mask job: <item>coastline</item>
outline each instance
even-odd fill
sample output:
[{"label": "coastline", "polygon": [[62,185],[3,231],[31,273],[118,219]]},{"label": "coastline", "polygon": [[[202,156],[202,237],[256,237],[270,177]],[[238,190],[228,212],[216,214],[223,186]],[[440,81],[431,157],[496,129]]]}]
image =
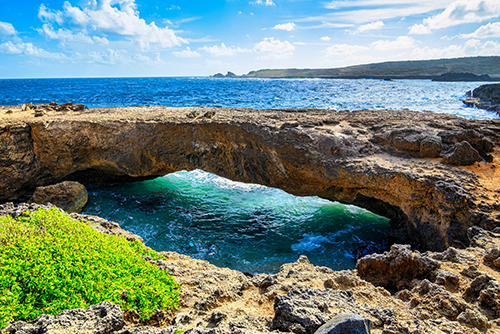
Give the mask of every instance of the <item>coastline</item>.
[{"label": "coastline", "polygon": [[[395,245],[389,254],[365,256],[365,276],[360,276],[359,270],[335,272],[328,268],[312,266],[305,258],[284,266],[276,275],[261,274],[251,277],[178,254],[164,253],[166,259],[155,264],[168,270],[185,288],[180,312],[167,319],[163,325],[173,324],[197,333],[210,333],[216,329],[223,333],[263,333],[289,330],[296,333],[312,333],[312,327],[288,318],[281,311],[294,298],[310,300],[309,320],[319,313],[324,321],[348,307],[374,322],[373,332],[386,334],[418,328],[422,333],[458,332],[473,333],[491,326],[491,333],[498,330],[497,287],[500,283],[496,267],[500,236],[493,232],[500,216],[498,189],[500,173],[496,165],[500,156],[500,120],[476,121],[445,114],[400,110],[337,112],[316,109],[266,110],[196,107],[191,108],[137,107],[107,109],[53,110],[46,106],[34,110],[14,110],[0,119],[0,148],[9,159],[1,163],[0,178],[5,181],[2,201],[23,198],[38,184],[52,183],[71,177],[87,178],[92,171],[97,179],[151,177],[179,169],[201,168],[232,179],[274,186],[298,195],[312,194],[361,206],[390,216],[394,230],[414,238],[412,242],[424,248],[444,252],[423,254]],[[446,162],[446,155],[464,146],[477,154],[470,165],[456,165]],[[478,304],[469,296],[481,296]],[[162,147],[162,151],[153,151],[150,147]],[[396,259],[400,266],[390,267]]]}]

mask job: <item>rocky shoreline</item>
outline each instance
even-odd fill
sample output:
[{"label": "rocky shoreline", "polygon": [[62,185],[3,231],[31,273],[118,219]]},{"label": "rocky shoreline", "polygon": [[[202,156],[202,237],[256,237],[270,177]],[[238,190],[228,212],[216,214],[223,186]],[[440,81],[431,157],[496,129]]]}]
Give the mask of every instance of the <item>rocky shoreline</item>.
[{"label": "rocky shoreline", "polygon": [[[395,236],[430,252],[421,253],[406,246],[394,245],[388,253],[366,256],[358,261],[356,270],[336,272],[328,268],[314,266],[303,256],[293,263],[283,265],[277,275],[248,275],[174,253],[164,251],[164,260],[146,259],[173,275],[182,286],[180,310],[176,313],[158,312],[150,324],[134,325],[137,321],[133,314],[125,314],[109,303],[87,310],[69,311],[57,317],[46,317],[30,323],[17,323],[4,330],[16,333],[39,333],[44,327],[48,332],[103,333],[174,333],[179,329],[192,333],[313,333],[323,324],[342,311],[349,311],[372,321],[372,333],[491,333],[500,331],[498,320],[500,291],[500,236],[496,229],[500,220],[500,171],[497,165],[500,154],[500,120],[467,120],[450,115],[405,110],[361,111],[297,110],[254,110],[250,109],[138,107],[107,109],[61,108],[51,105],[30,110],[8,107],[0,121],[0,202],[21,201],[31,195],[35,188],[67,180],[77,180],[86,183],[111,182],[154,177],[179,170],[199,168],[238,181],[258,183],[283,189],[295,195],[313,195],[363,207],[390,218]],[[72,214],[73,218],[87,222],[102,232],[137,238],[113,223],[100,218]],[[13,203],[0,207],[0,215],[20,211]],[[104,325],[99,321],[109,315]]]},{"label": "rocky shoreline", "polygon": [[[473,227],[468,230],[471,246],[465,249],[449,248],[445,251],[420,253],[405,245],[394,245],[388,253],[367,255],[358,262],[356,270],[334,271],[325,267],[314,266],[302,255],[295,263],[283,264],[277,274],[248,275],[237,271],[213,266],[207,262],[172,252],[162,252],[164,260],[145,259],[172,275],[181,286],[181,305],[177,312],[157,311],[147,323],[139,323],[138,318],[131,312],[124,314],[118,306],[106,301],[87,309],[68,310],[54,316],[45,315],[31,322],[16,322],[3,329],[2,333],[20,334],[33,333],[154,334],[175,334],[181,330],[188,334],[285,333],[310,334],[340,313],[352,313],[371,321],[371,333],[391,334],[400,333],[445,334],[496,333],[500,331],[500,234]],[[123,236],[131,240],[140,238],[119,228],[117,224],[98,217],[72,214],[73,218],[86,222],[103,233]],[[34,204],[0,204],[0,215],[20,216],[26,209],[33,210],[41,206]]]}]

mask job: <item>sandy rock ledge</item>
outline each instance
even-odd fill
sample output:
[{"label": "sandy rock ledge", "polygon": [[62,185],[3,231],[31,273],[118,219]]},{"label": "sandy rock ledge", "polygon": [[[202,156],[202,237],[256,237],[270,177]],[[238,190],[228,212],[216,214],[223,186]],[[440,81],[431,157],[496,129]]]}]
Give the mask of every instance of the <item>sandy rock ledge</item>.
[{"label": "sandy rock ledge", "polygon": [[[23,334],[48,333],[139,334],[173,334],[180,329],[189,334],[264,333],[284,333],[313,334],[321,326],[340,313],[353,313],[371,321],[371,332],[385,334],[407,333],[440,334],[472,334],[500,332],[500,274],[500,234],[473,227],[468,230],[471,246],[462,250],[450,248],[443,252],[419,253],[404,245],[394,245],[388,253],[368,255],[359,260],[356,270],[334,271],[328,268],[312,265],[304,255],[294,263],[283,264],[277,274],[261,274],[253,276],[225,268],[219,268],[206,262],[173,252],[162,252],[163,260],[144,259],[171,273],[182,286],[180,308],[174,312],[157,311],[148,323],[138,324],[133,313],[124,314],[117,305],[107,302],[92,306],[88,309],[67,310],[55,316],[44,315],[31,322],[16,322],[3,329],[1,333]],[[132,234],[121,229],[117,224],[98,217],[72,214],[74,218],[87,222],[102,232],[134,239]],[[40,207],[34,204],[10,204],[0,205],[0,215],[10,214],[16,217],[27,209],[34,210]]]}]

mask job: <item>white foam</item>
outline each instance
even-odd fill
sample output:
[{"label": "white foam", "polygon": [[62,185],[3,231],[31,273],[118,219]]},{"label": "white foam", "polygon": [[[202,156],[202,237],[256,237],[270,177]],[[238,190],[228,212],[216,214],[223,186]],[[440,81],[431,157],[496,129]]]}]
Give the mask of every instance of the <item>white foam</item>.
[{"label": "white foam", "polygon": [[304,234],[302,239],[300,240],[298,244],[293,244],[291,247],[292,250],[296,252],[310,252],[317,249],[321,247],[323,243],[331,243],[331,240],[327,237],[319,235],[312,233],[308,234]]}]

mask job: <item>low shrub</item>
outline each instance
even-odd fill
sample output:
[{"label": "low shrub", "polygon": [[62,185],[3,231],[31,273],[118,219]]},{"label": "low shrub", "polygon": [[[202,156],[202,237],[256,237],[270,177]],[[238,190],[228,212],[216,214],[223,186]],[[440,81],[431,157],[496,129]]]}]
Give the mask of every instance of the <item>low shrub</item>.
[{"label": "low shrub", "polygon": [[169,274],[146,261],[141,256],[148,255],[156,259],[162,257],[138,241],[130,242],[124,238],[100,233],[85,224],[74,220],[57,209],[53,208],[48,210],[42,209],[32,213],[26,212],[24,216],[15,220],[8,216],[0,218],[0,328],[4,327],[12,320],[32,320],[43,314],[56,314],[65,309],[85,308],[106,300],[120,305],[123,310],[135,310],[139,312],[142,320],[148,319],[156,309],[169,310],[178,308],[178,296],[180,287]]}]

